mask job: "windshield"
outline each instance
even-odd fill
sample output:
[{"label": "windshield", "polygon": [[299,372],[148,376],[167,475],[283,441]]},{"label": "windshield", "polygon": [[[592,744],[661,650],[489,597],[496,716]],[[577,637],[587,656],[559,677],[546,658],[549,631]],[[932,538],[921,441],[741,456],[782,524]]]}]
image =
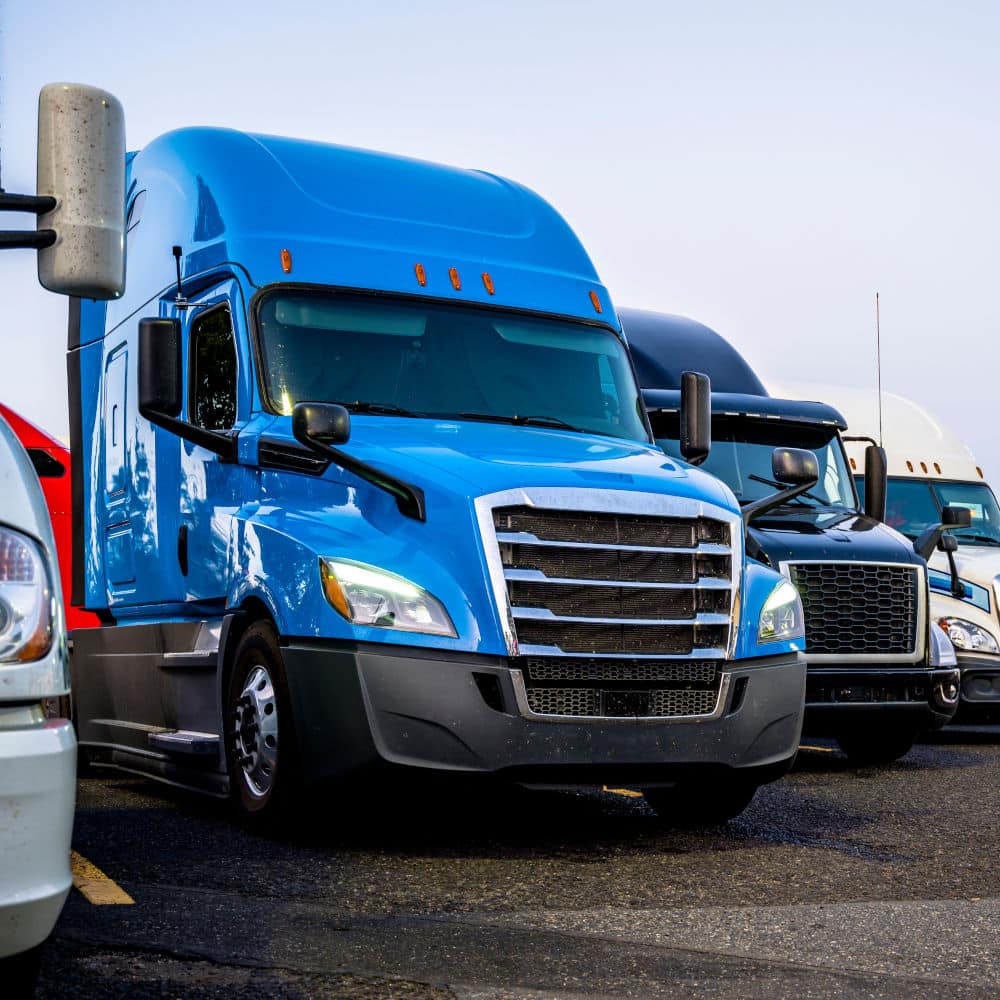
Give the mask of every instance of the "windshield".
[{"label": "windshield", "polygon": [[[939,523],[943,506],[967,507],[971,512],[972,522],[968,528],[953,529],[949,532],[963,545],[979,545],[1000,546],[1000,509],[990,487],[984,483],[913,480],[893,477],[888,480],[885,522],[910,538],[915,538],[930,525]],[[858,491],[863,490],[864,478],[858,477]]]},{"label": "windshield", "polygon": [[[789,506],[857,510],[851,478],[836,431],[829,428],[815,428],[789,424],[767,425],[750,418],[729,419],[715,416],[712,422],[712,450],[701,468],[721,479],[730,487],[742,505],[771,495],[785,485],[773,481],[772,454],[776,447],[792,447],[811,450],[817,458],[819,477],[816,487],[790,501]],[[670,455],[679,458],[679,415],[650,413],[656,443]]]},{"label": "windshield", "polygon": [[641,415],[641,402],[625,348],[619,338],[608,329],[575,322],[416,300],[401,301],[320,290],[275,292],[263,299],[257,310],[258,343],[266,401],[274,412],[289,414],[298,401],[338,402],[357,412],[390,413],[409,416],[535,424],[648,442],[649,438]]}]

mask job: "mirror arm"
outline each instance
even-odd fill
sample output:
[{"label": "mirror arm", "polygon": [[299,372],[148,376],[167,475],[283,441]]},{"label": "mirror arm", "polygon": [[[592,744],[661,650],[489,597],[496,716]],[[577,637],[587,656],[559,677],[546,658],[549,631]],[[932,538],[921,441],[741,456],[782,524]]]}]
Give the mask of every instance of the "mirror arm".
[{"label": "mirror arm", "polygon": [[331,460],[335,464],[393,496],[396,500],[398,508],[403,515],[419,521],[426,521],[426,511],[424,494],[421,488],[382,471],[340,450],[325,444],[313,438],[298,439],[318,455]]},{"label": "mirror arm", "polygon": [[943,524],[937,524],[927,527],[913,542],[913,547],[917,554],[928,561],[936,548],[946,528]]},{"label": "mirror arm", "polygon": [[148,407],[139,406],[140,414],[152,423],[174,433],[181,438],[215,453],[225,462],[236,462],[238,458],[237,436],[204,429],[188,422]]},{"label": "mirror arm", "polygon": [[953,551],[949,549],[946,553],[949,565],[951,576],[951,592],[953,597],[961,600],[965,598],[965,587],[961,580],[958,570]]},{"label": "mirror arm", "polygon": [[745,526],[749,524],[751,520],[811,489],[815,486],[818,480],[809,481],[781,491],[753,502],[742,508],[741,514]]}]

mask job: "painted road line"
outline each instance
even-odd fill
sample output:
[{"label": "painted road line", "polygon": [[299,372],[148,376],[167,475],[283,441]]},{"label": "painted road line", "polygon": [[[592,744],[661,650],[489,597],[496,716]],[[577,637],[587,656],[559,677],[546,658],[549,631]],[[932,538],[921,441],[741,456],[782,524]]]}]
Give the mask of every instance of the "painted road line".
[{"label": "painted road line", "polygon": [[102,871],[74,850],[70,855],[73,884],[92,905],[134,905],[134,899],[122,889]]},{"label": "painted road line", "polygon": [[602,786],[602,791],[608,793],[632,798],[642,797],[642,793],[634,789],[620,788],[613,788],[606,786]]},{"label": "painted road line", "polygon": [[798,749],[802,750],[831,753],[836,751],[832,748],[808,745],[800,745]]}]

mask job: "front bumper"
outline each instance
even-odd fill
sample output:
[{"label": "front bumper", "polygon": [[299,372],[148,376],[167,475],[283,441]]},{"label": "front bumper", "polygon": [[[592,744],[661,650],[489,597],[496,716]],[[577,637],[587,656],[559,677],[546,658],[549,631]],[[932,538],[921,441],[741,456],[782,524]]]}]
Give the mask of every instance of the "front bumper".
[{"label": "front bumper", "polygon": [[809,665],[807,675],[804,732],[813,735],[835,735],[846,727],[900,725],[918,730],[943,726],[954,716],[958,703],[949,690],[958,686],[959,672],[953,667],[931,669],[918,665],[907,667],[890,667],[883,664],[859,664],[846,667]]},{"label": "front bumper", "polygon": [[40,710],[23,710],[31,713],[25,725],[0,728],[0,958],[27,950],[47,939],[61,911],[71,883],[69,860],[75,799],[76,742],[71,723],[62,719],[42,720]]},{"label": "front bumper", "polygon": [[781,776],[794,758],[800,736],[805,675],[804,657],[794,654],[726,664],[730,679],[728,700],[718,718],[693,721],[614,719],[539,721],[521,715],[509,663],[505,658],[373,645],[347,647],[290,638],[283,651],[302,764],[309,782],[346,777],[369,768],[391,765],[436,771],[493,774],[523,783],[553,785],[666,784],[697,771],[740,772],[761,782]]},{"label": "front bumper", "polygon": [[964,653],[956,651],[961,677],[960,688],[961,692],[959,712],[963,715],[972,715],[979,712],[1000,711],[1000,656],[987,656]]}]

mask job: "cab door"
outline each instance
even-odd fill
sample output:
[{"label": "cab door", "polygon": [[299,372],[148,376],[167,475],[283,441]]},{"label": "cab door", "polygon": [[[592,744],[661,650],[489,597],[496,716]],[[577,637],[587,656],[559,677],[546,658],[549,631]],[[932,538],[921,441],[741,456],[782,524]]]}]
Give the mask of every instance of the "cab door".
[{"label": "cab door", "polygon": [[[236,436],[250,416],[249,362],[242,295],[236,281],[228,279],[193,301],[182,320],[185,334],[187,385],[187,420],[207,430]],[[250,495],[254,482],[251,470],[188,441],[180,442],[180,514],[178,536],[178,558],[185,583],[187,602],[223,606],[228,588],[228,552],[234,516]]]},{"label": "cab door", "polygon": [[132,483],[127,436],[131,422],[127,408],[129,354],[127,342],[108,353],[105,365],[103,393],[103,450],[104,456],[103,515],[106,583],[110,605],[135,591],[134,535],[131,514]]}]

